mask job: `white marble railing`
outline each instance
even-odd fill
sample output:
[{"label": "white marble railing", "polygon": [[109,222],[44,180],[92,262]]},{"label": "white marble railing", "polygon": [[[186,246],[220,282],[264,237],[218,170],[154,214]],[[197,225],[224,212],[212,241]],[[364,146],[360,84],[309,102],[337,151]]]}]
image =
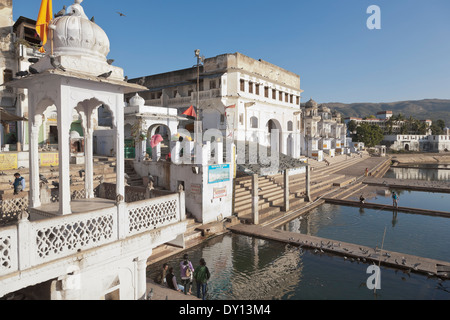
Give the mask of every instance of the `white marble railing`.
[{"label": "white marble railing", "polygon": [[180,206],[179,195],[178,193],[152,199],[153,201],[149,202],[148,200],[139,201],[125,204],[128,217],[128,235],[133,235],[142,232],[151,230],[162,227],[181,220],[180,214]]},{"label": "white marble railing", "polygon": [[83,250],[92,249],[99,246],[117,241],[144,232],[149,231],[185,220],[184,192],[164,196],[131,203],[121,203],[117,206],[89,212],[69,215],[31,222],[27,219],[20,218],[17,224],[7,227],[0,228],[0,276],[19,271],[58,259],[73,255]]},{"label": "white marble railing", "polygon": [[1,228],[0,231],[0,276],[16,271],[18,270],[17,237],[18,239],[16,226],[11,226],[9,227]]}]

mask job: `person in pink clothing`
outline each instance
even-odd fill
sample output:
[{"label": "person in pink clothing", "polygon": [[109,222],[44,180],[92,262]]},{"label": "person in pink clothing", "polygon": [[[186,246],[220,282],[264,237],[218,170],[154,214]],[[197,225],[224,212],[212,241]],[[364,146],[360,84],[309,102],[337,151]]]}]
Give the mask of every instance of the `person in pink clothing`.
[{"label": "person in pink clothing", "polygon": [[183,261],[180,262],[180,275],[182,284],[184,287],[184,293],[187,294],[191,294],[193,271],[194,273],[194,268],[191,262],[188,258],[188,254],[183,255]]}]

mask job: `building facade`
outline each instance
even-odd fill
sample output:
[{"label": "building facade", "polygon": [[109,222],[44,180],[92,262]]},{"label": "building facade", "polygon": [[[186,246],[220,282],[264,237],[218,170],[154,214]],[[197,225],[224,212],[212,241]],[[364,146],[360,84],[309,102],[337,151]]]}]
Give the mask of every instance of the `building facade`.
[{"label": "building facade", "polygon": [[[129,82],[136,82],[141,81],[149,90],[140,94],[149,106],[177,108],[180,114],[190,106],[195,106],[204,131],[211,129],[218,129],[224,138],[236,141],[244,141],[257,142],[268,147],[271,143],[268,135],[276,128],[279,132],[279,138],[276,144],[280,152],[295,158],[301,157],[301,132],[300,96],[303,91],[300,88],[300,76],[265,61],[251,58],[239,53],[221,55],[205,59],[200,67],[196,67],[154,75],[147,76],[141,79],[133,79]],[[193,125],[188,123],[184,127],[193,133]],[[197,95],[197,75],[199,83],[199,90]],[[197,107],[197,97],[200,102]]]}]

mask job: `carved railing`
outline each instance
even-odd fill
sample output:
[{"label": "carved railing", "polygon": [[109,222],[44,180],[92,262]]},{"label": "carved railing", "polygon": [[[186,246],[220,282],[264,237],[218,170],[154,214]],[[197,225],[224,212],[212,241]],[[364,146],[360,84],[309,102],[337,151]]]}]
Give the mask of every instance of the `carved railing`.
[{"label": "carved railing", "polygon": [[27,195],[23,196],[14,196],[16,195],[7,196],[3,195],[0,201],[0,226],[13,221],[17,220],[17,216],[23,211],[28,211],[28,206],[29,200]]},{"label": "carved railing", "polygon": [[12,272],[16,271],[18,268],[18,263],[17,240],[17,229],[14,225],[10,227],[5,227],[0,229],[0,276]]},{"label": "carved railing", "polygon": [[130,203],[120,203],[116,206],[94,211],[50,218],[30,222],[25,212],[19,215],[18,223],[7,227],[0,227],[0,276],[26,269],[41,264],[46,263],[73,255],[82,250],[87,250],[141,233],[150,231],[176,223],[185,219],[184,192],[180,192]]},{"label": "carved railing", "polygon": [[129,227],[129,236],[140,232],[147,231],[162,227],[180,220],[180,214],[179,216],[180,209],[179,194],[177,193],[157,198],[153,198],[152,201],[145,200],[132,203],[127,203],[126,210],[127,210]]},{"label": "carved railing", "polygon": [[44,222],[32,223],[32,229],[35,236],[36,249],[35,254],[36,261],[44,261],[50,259],[59,258],[76,253],[78,249],[86,250],[112,241],[117,239],[117,229],[115,216],[116,212],[115,208],[109,208],[98,211],[87,213],[66,216],[61,218],[44,220]]}]

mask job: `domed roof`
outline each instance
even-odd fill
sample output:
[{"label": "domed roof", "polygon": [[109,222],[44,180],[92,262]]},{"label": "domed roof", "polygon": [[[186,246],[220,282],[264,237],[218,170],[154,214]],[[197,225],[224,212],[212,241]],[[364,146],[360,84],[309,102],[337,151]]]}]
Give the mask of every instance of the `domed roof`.
[{"label": "domed roof", "polygon": [[317,108],[318,106],[317,102],[316,102],[311,98],[307,103],[306,101],[305,107],[308,108]]},{"label": "domed roof", "polygon": [[145,101],[137,92],[136,95],[131,98],[129,102],[129,104],[131,107],[140,106],[144,106],[145,102]]},{"label": "domed roof", "polygon": [[[50,26],[54,33],[53,40],[53,51],[55,56],[64,55],[91,56],[90,57],[104,61],[110,50],[110,44],[109,39],[103,29],[93,22],[88,19],[80,3],[84,0],[75,0],[74,4],[68,7],[65,15],[55,18]],[[46,52],[50,52],[50,42],[46,42]]]}]

